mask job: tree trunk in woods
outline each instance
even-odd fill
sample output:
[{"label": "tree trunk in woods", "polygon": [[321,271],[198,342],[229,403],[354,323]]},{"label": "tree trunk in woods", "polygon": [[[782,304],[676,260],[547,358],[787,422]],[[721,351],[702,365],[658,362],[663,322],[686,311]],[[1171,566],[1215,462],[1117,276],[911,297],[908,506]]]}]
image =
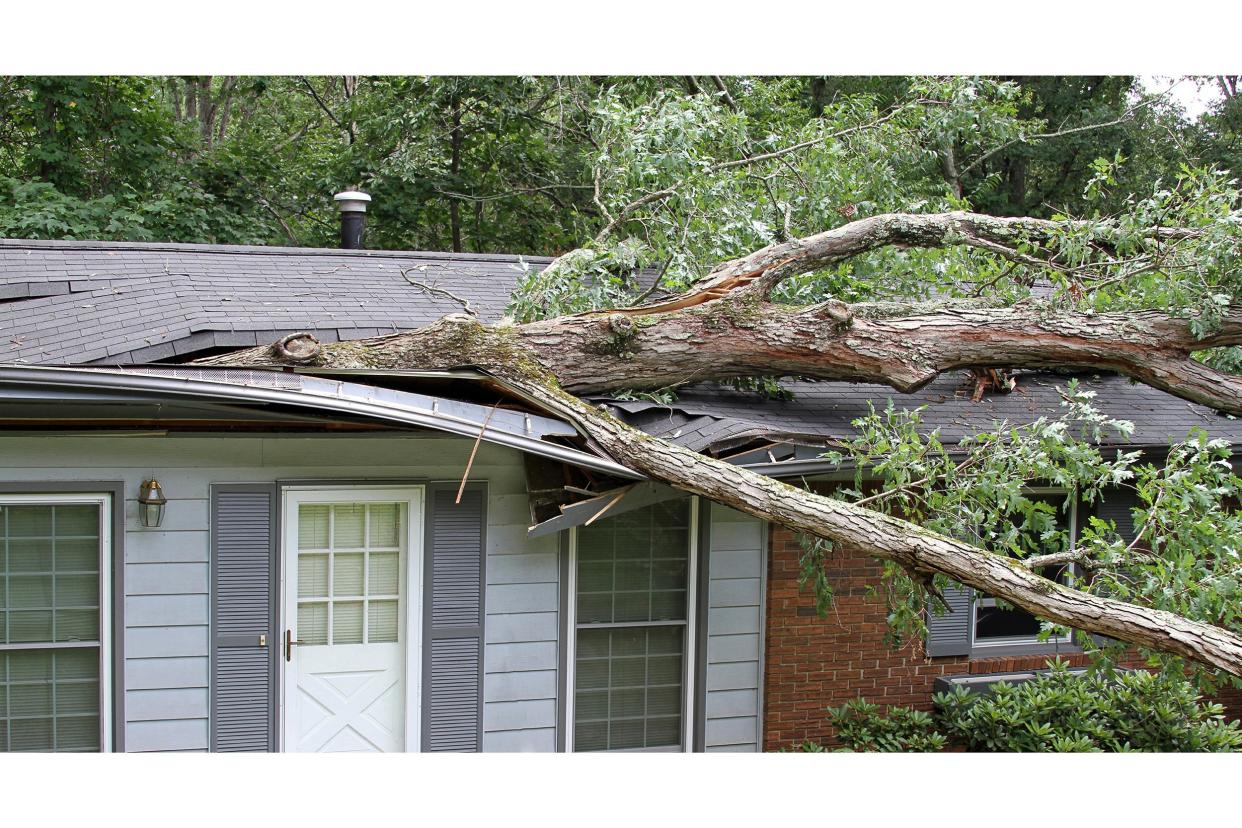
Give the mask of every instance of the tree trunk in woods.
[{"label": "tree trunk in woods", "polygon": [[[451,186],[456,190],[460,185],[459,180],[461,165],[462,133],[462,114],[460,97],[454,93],[451,103],[452,119],[452,128],[450,134],[450,176]],[[451,242],[452,252],[463,252],[461,229],[460,202],[456,196],[449,195]]]},{"label": "tree trunk in woods", "polygon": [[[1242,308],[1231,308],[1222,326],[1208,337],[1195,338],[1189,321],[1154,312],[1123,314],[1050,313],[1035,306],[933,306],[827,303],[797,309],[770,303],[767,296],[781,280],[887,245],[935,247],[961,243],[1016,258],[1016,240],[1048,235],[1052,222],[951,213],[938,215],[890,215],[863,219],[822,234],[774,245],[717,267],[690,292],[646,307],[597,312],[513,326],[485,326],[466,314],[450,315],[423,329],[351,342],[318,344],[307,334],[273,345],[200,360],[207,364],[253,365],[310,364],[327,367],[441,369],[471,365],[483,368],[572,422],[617,461],[654,479],[855,551],[898,563],[921,580],[940,572],[1050,621],[1193,659],[1242,677],[1242,635],[1168,613],[1083,593],[1045,579],[1009,557],[991,553],[890,516],[814,494],[639,432],[572,394],[658,388],[702,380],[781,375],[886,383],[901,391],[915,390],[946,370],[969,368],[1091,368],[1116,371],[1183,398],[1242,415],[1242,378],[1221,374],[1189,358],[1193,350],[1242,343]],[[1162,241],[1185,238],[1191,231],[1159,230]]]}]

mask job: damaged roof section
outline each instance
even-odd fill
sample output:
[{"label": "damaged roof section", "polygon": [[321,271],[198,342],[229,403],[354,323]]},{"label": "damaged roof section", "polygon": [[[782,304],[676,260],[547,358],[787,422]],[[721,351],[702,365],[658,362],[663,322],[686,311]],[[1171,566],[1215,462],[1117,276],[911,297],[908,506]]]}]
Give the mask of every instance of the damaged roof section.
[{"label": "damaged roof section", "polygon": [[4,327],[0,341],[0,362],[35,364],[120,364],[184,360],[204,353],[268,343],[292,331],[308,331],[324,342],[358,339],[426,325],[449,313],[473,312],[484,322],[500,319],[524,267],[541,269],[550,259],[499,255],[138,243],[0,240],[0,300],[4,305]]},{"label": "damaged roof section", "polygon": [[[596,399],[645,432],[666,438],[693,450],[727,458],[774,442],[820,447],[855,435],[853,421],[868,414],[870,404],[882,411],[890,399],[897,408],[926,407],[921,415],[926,432],[938,428],[942,442],[954,443],[1004,422],[1013,427],[1044,417],[1056,417],[1062,409],[1062,392],[1073,377],[1049,372],[1030,372],[1016,375],[1016,389],[1009,393],[989,392],[974,402],[975,385],[968,374],[956,372],[941,376],[917,393],[903,394],[883,385],[842,382],[791,382],[782,384],[795,395],[790,401],[762,400],[754,394],[710,383],[679,389],[677,400],[668,406],[652,402]],[[1198,428],[1235,443],[1242,442],[1242,421],[1112,374],[1079,374],[1079,389],[1096,392],[1095,405],[1108,416],[1133,423],[1136,431],[1128,438],[1111,432],[1104,439],[1105,446],[1164,446]],[[742,462],[759,462],[758,456]]]},{"label": "damaged roof section", "polygon": [[152,404],[158,412],[162,402],[173,402],[174,410],[163,413],[170,426],[180,414],[174,406],[207,406],[201,410],[232,409],[287,410],[318,417],[338,417],[402,428],[419,428],[484,440],[612,477],[631,480],[643,478],[598,452],[579,446],[578,433],[568,422],[534,412],[500,407],[501,399],[491,406],[420,393],[275,370],[189,367],[69,368],[0,365],[0,419],[5,419],[4,408],[19,414],[34,405],[40,427],[56,429],[58,418],[78,422],[120,405],[132,417],[135,405]]}]

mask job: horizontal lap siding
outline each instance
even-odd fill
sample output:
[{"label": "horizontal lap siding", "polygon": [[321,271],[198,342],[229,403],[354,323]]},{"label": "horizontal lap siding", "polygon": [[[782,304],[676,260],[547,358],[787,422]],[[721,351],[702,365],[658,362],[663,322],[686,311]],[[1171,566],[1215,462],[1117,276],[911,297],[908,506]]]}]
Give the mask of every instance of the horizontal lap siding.
[{"label": "horizontal lap siding", "polygon": [[556,737],[559,601],[559,549],[556,537],[527,540],[525,536],[530,517],[522,465],[489,479],[489,505],[487,535],[484,704],[483,751],[555,751]]},{"label": "horizontal lap siding", "polygon": [[764,580],[766,569],[764,531],[762,522],[716,504],[710,504],[707,630],[704,746],[707,751],[756,751],[760,750],[761,682]]},{"label": "horizontal lap siding", "polygon": [[[0,436],[0,455],[6,459],[0,477],[14,481],[124,480],[126,495],[126,566],[125,633],[126,748],[135,751],[192,751],[208,749],[209,609],[208,501],[211,484],[306,479],[412,478],[459,481],[472,445],[470,440],[447,438],[128,438],[124,440]],[[558,571],[556,539],[525,540],[529,515],[520,453],[483,443],[471,469],[471,480],[488,482],[484,710],[484,751],[554,750],[557,676]],[[160,480],[169,499],[163,524],[157,531],[138,527],[136,496],[142,481],[154,475]],[[350,466],[333,465],[337,458],[349,458]]]}]

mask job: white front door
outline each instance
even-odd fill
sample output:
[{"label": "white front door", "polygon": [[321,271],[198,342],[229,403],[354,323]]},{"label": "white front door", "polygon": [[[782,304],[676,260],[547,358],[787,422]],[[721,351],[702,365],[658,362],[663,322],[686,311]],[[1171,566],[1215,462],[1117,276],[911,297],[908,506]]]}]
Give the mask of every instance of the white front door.
[{"label": "white front door", "polygon": [[363,751],[386,752],[417,749],[420,630],[422,488],[382,489],[286,490],[284,514],[284,637],[282,641],[283,689],[282,743],[284,751],[307,752]]}]

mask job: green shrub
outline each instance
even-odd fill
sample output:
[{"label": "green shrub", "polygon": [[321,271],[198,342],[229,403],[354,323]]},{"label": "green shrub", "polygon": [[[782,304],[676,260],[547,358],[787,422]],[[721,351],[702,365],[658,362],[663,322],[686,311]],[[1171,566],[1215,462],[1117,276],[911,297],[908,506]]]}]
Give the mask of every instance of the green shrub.
[{"label": "green shrub", "polygon": [[859,697],[837,708],[828,708],[829,721],[836,730],[837,737],[847,750],[878,752],[930,752],[942,750],[947,742],[946,736],[936,730],[934,720],[928,713],[904,707],[891,707],[885,712],[877,705]]},{"label": "green shrub", "polygon": [[778,752],[794,752],[819,753],[830,752],[828,748],[817,742],[810,740],[806,740],[789,748],[783,748]]},{"label": "green shrub", "polygon": [[1000,681],[987,695],[975,695],[960,687],[933,697],[939,709],[938,720],[946,735],[975,751],[1006,752],[1105,752],[1128,751],[1173,752],[1222,752],[1242,750],[1242,731],[1237,722],[1224,722],[1221,705],[1204,703],[1192,684],[1177,676],[1136,671],[1111,675],[1074,675],[1063,661],[1049,663],[1050,672],[1017,686]]}]

